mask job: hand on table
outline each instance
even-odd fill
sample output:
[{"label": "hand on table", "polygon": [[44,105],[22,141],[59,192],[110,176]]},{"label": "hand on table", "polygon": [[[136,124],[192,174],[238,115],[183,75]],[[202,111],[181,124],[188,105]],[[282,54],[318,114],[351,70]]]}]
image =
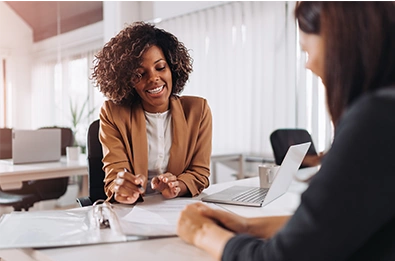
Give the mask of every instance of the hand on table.
[{"label": "hand on table", "polygon": [[[234,233],[226,229],[224,229],[222,225],[217,222],[218,219],[226,220],[226,211],[214,210],[200,202],[198,203],[188,205],[181,213],[178,222],[177,229],[177,233],[179,237],[188,243],[196,246],[208,252],[219,260],[227,241],[234,236]],[[239,222],[229,222],[235,224]]]}]

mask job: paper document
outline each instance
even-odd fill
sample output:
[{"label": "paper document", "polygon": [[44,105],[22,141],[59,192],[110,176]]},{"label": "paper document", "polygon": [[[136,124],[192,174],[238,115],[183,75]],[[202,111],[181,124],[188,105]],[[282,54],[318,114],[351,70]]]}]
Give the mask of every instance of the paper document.
[{"label": "paper document", "polygon": [[167,200],[161,197],[155,196],[146,196],[143,202],[136,205],[127,213],[122,213],[116,209],[115,210],[119,219],[120,226],[122,234],[129,235],[160,236],[175,236],[176,234],[177,223],[180,213],[186,206],[186,205],[198,202],[198,200],[176,198]]}]

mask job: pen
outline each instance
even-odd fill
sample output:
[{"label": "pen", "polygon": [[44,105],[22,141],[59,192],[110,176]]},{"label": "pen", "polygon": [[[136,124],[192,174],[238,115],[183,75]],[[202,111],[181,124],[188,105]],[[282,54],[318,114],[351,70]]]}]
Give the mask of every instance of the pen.
[{"label": "pen", "polygon": [[[141,184],[138,184],[136,185],[141,193],[145,192],[144,191],[144,190]],[[125,167],[124,170],[125,174],[127,172],[129,172]]]}]

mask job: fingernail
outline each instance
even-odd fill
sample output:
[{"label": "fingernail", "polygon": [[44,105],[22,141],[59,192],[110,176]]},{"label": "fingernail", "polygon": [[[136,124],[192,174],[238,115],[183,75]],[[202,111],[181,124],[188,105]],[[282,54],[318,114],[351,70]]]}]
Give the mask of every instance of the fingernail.
[{"label": "fingernail", "polygon": [[117,191],[119,190],[119,186],[114,186],[114,190]]}]

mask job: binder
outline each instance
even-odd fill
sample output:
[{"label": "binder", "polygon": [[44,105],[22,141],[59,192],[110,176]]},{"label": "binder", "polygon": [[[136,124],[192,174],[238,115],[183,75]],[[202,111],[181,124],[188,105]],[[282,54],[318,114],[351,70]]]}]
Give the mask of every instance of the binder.
[{"label": "binder", "polygon": [[54,210],[23,212],[14,212],[0,216],[0,249],[15,248],[46,248],[70,246],[122,242],[140,240],[144,240],[161,237],[171,237],[176,236],[176,228],[179,212],[188,204],[196,202],[198,200],[175,198],[177,199],[166,200],[160,195],[146,196],[144,202],[133,205],[113,204],[103,201],[98,201],[92,206],[77,208],[66,210]]}]

